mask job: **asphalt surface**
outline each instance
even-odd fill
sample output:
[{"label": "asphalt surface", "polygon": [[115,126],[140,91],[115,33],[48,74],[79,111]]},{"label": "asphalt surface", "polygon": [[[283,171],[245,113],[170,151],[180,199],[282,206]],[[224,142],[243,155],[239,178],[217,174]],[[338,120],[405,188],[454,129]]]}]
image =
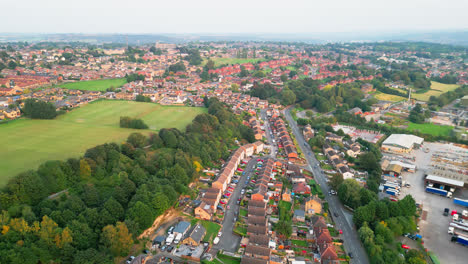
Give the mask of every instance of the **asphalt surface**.
[{"label": "asphalt surface", "polygon": [[[361,244],[360,240],[351,218],[348,213],[339,200],[337,196],[327,195],[330,189],[326,183],[326,177],[321,170],[319,161],[315,157],[309,146],[304,139],[302,133],[299,129],[296,123],[291,116],[289,108],[284,111],[286,119],[290,126],[295,136],[299,146],[302,150],[307,161],[309,170],[312,171],[316,181],[320,186],[326,195],[326,199],[329,205],[329,209],[334,220],[336,230],[340,229],[344,232],[341,236],[344,242],[344,247],[347,253],[352,252],[353,257],[349,263],[354,263],[365,264],[369,263],[368,257],[364,249]],[[339,215],[336,218],[334,214]]]},{"label": "asphalt surface", "polygon": [[218,249],[222,249],[228,252],[234,253],[236,252],[241,240],[241,237],[233,233],[235,223],[234,218],[238,216],[239,209],[239,205],[237,205],[237,201],[241,196],[241,190],[246,186],[245,182],[247,178],[253,171],[254,167],[256,163],[256,158],[252,157],[250,161],[247,164],[244,170],[245,174],[240,177],[238,183],[236,187],[232,193],[229,200],[227,204],[231,208],[226,209],[222,227],[221,230],[222,234],[219,242],[217,245],[213,245],[213,248]]}]

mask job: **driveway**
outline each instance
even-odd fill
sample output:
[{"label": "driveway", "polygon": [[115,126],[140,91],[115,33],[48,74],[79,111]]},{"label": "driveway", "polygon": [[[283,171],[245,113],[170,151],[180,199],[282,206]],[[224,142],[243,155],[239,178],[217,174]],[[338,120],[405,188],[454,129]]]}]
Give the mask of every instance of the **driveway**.
[{"label": "driveway", "polygon": [[234,253],[236,252],[242,238],[232,232],[235,224],[234,218],[239,210],[239,205],[237,205],[237,201],[241,196],[241,190],[246,186],[245,181],[247,180],[247,176],[251,174],[257,161],[255,157],[252,157],[250,161],[247,164],[244,170],[246,174],[241,176],[238,183],[227,204],[231,208],[226,210],[221,230],[222,235],[218,244],[213,246],[213,248],[218,249],[223,249],[226,251]]},{"label": "driveway", "polygon": [[[353,252],[354,257],[349,263],[354,263],[365,264],[369,263],[368,257],[360,241],[356,230],[349,213],[343,207],[337,196],[332,196],[328,195],[329,188],[326,183],[326,176],[322,172],[319,165],[320,163],[315,157],[309,146],[304,139],[303,136],[296,123],[292,118],[289,107],[284,110],[286,119],[291,127],[299,146],[304,154],[308,164],[308,169],[312,171],[316,180],[326,195],[326,199],[329,205],[329,208],[337,229],[342,229],[344,233],[340,236],[344,241],[344,247],[347,252]],[[334,217],[334,213],[337,213],[338,217]],[[308,155],[309,151],[311,155]]]}]

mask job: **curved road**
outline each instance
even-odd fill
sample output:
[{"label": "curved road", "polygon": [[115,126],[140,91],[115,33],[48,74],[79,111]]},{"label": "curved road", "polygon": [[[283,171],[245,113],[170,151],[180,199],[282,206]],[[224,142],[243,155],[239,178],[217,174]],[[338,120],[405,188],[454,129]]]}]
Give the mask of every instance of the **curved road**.
[{"label": "curved road", "polygon": [[[326,195],[326,199],[329,205],[329,209],[334,220],[337,229],[341,229],[343,233],[341,236],[344,242],[344,247],[347,252],[352,252],[353,256],[350,263],[368,264],[369,262],[368,257],[360,242],[357,232],[352,221],[352,218],[342,205],[337,196],[332,196],[328,195],[329,189],[328,185],[326,183],[326,177],[321,170],[319,161],[316,159],[309,146],[304,139],[300,130],[298,129],[297,124],[293,119],[290,113],[290,109],[286,108],[284,111],[285,116],[295,136],[299,146],[302,150],[307,161],[309,170],[313,172],[314,177]],[[333,216],[336,213],[338,217]]]}]

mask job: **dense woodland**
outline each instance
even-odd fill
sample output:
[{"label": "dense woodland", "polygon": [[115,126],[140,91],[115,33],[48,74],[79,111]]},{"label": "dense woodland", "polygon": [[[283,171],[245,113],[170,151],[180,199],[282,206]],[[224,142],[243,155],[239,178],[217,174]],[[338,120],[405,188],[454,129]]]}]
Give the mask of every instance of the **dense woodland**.
[{"label": "dense woodland", "polygon": [[335,86],[328,89],[319,90],[320,81],[310,79],[309,77],[303,80],[297,80],[288,82],[286,88],[280,91],[276,90],[274,86],[268,83],[262,84],[256,84],[251,91],[251,95],[259,97],[261,99],[267,99],[271,102],[279,102],[284,105],[289,105],[297,102],[301,107],[306,109],[315,108],[319,112],[324,113],[333,110],[337,104],[341,104],[348,109],[358,107],[365,111],[370,110],[370,106],[376,101],[372,100],[364,101],[361,100],[365,97],[360,89],[360,83],[342,84],[344,85]]},{"label": "dense woodland", "polygon": [[[243,141],[243,134],[250,134],[239,118],[216,99],[205,100],[209,114],[198,115],[184,132],[174,129],[161,129],[158,134],[143,135],[138,133],[131,134],[123,144],[111,143],[97,146],[86,151],[83,157],[69,159],[65,161],[47,161],[35,171],[28,171],[20,174],[10,180],[0,193],[0,263],[112,263],[114,257],[127,255],[135,240],[135,237],[152,224],[155,218],[175,203],[180,194],[193,194],[194,190],[187,187],[190,182],[197,178],[202,168],[216,165],[230,156],[230,151],[237,147],[235,139]],[[150,144],[150,148],[142,148]]]}]

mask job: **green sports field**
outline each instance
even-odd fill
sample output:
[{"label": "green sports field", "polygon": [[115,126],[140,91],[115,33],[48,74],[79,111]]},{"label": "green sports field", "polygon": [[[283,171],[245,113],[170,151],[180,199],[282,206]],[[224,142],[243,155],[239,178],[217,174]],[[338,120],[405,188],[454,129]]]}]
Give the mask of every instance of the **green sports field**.
[{"label": "green sports field", "polygon": [[[229,65],[236,64],[251,63],[255,63],[260,62],[266,60],[262,58],[220,58],[214,57],[216,58],[211,58],[214,62],[215,63],[215,67],[219,67],[220,65],[229,64]],[[203,64],[206,64],[207,60],[205,60]]]},{"label": "green sports field", "polygon": [[56,85],[59,87],[69,89],[73,89],[91,91],[104,91],[109,88],[114,87],[114,88],[118,88],[122,86],[126,83],[126,79],[124,78],[120,78],[118,79],[104,79],[100,80],[82,81],[62,84]]},{"label": "green sports field", "polygon": [[436,136],[449,136],[453,128],[452,126],[444,125],[438,125],[430,123],[418,124],[410,122],[408,122],[408,129],[412,131],[420,131],[421,133],[428,134]]},{"label": "green sports field", "polygon": [[[191,122],[196,115],[206,112],[206,108],[199,108],[179,106],[163,106],[151,103],[142,103],[130,101],[108,101],[97,101],[81,107],[58,117],[53,120],[41,120],[19,119],[0,126],[0,144],[2,150],[0,154],[0,186],[4,185],[9,178],[23,171],[36,168],[42,163],[48,160],[61,160],[82,155],[88,148],[108,142],[115,142],[119,143],[125,140],[130,133],[135,132],[149,133],[150,131],[173,127],[184,130],[185,126]],[[120,116],[125,116],[142,118],[151,130],[138,130],[119,128]]]}]

